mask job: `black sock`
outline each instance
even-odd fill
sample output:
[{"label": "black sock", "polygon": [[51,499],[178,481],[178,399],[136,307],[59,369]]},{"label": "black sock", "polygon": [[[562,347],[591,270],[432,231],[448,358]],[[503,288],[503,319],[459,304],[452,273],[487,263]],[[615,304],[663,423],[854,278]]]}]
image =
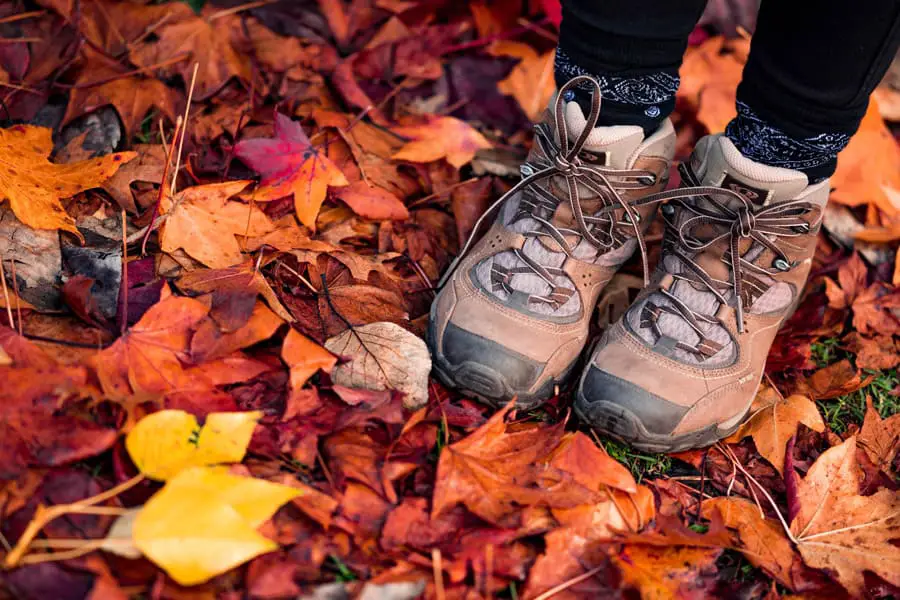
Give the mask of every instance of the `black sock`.
[{"label": "black sock", "polygon": [[729,123],[726,129],[726,135],[735,145],[742,155],[755,161],[768,165],[803,171],[812,183],[823,180],[834,173],[837,163],[837,155],[849,142],[851,135],[842,132],[821,133],[813,137],[801,138],[792,137],[780,129],[768,123],[749,106],[741,101],[737,103],[738,116]]},{"label": "black sock", "polygon": [[[661,71],[647,74],[621,76],[612,74],[592,73],[576,64],[563,49],[557,48],[555,63],[555,79],[559,88],[572,78],[581,75],[587,75],[593,78],[599,83],[601,90],[601,110],[598,125],[636,125],[642,127],[646,135],[653,133],[674,109],[676,92],[680,81],[677,72]],[[578,102],[586,116],[591,108],[591,88],[586,85],[570,91],[570,96],[565,100]]]}]

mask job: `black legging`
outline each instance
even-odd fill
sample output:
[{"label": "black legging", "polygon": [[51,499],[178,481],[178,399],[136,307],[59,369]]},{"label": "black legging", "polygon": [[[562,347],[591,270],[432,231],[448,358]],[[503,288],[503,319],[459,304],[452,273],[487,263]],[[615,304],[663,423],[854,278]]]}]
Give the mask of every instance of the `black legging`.
[{"label": "black legging", "polygon": [[[824,132],[855,133],[866,110],[869,95],[883,76],[900,44],[900,0],[763,0],[743,77],[737,92],[738,100],[747,104],[770,124],[797,138],[809,138]],[[562,0],[563,14],[559,48],[591,73],[630,76],[659,72],[677,73],[689,36],[702,12],[707,0]]]}]

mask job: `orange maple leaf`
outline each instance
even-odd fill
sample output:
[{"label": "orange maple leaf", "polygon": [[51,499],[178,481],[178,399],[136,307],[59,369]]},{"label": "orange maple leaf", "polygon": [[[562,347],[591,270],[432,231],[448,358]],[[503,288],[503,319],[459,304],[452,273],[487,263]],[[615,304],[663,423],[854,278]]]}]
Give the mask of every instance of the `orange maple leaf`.
[{"label": "orange maple leaf", "polygon": [[123,400],[132,396],[147,397],[189,389],[198,382],[186,373],[182,360],[187,362],[190,342],[194,328],[208,315],[209,307],[200,301],[189,298],[169,296],[150,308],[136,324],[111,346],[98,354],[94,360],[94,366],[104,392],[113,399]]},{"label": "orange maple leaf", "polygon": [[413,162],[431,162],[445,158],[453,167],[460,168],[472,160],[478,150],[492,147],[491,143],[480,133],[467,123],[456,118],[444,116],[445,117],[431,117],[421,124],[394,127],[393,131],[397,134],[411,139],[391,158]]},{"label": "orange maple leaf", "polygon": [[555,50],[540,55],[530,46],[524,43],[509,41],[498,41],[491,46],[490,53],[496,56],[508,56],[521,59],[505,79],[497,83],[499,91],[514,98],[531,121],[538,121],[541,114],[547,107],[555,89],[554,62]]},{"label": "orange maple leaf", "polygon": [[232,14],[224,14],[208,8],[199,16],[191,15],[174,22],[167,22],[155,31],[159,38],[158,42],[143,44],[131,52],[130,57],[137,64],[143,67],[162,65],[158,70],[168,75],[180,74],[186,85],[190,85],[195,64],[199,65],[194,91],[195,99],[206,99],[213,95],[234,77],[248,81],[251,73],[248,58],[236,51],[232,44],[233,31],[241,29],[240,18]]},{"label": "orange maple leaf", "polygon": [[726,40],[722,35],[707,40],[697,47],[689,48],[685,55],[679,74],[681,78],[681,84],[677,93],[678,97],[686,100],[697,112],[697,119],[712,133],[721,132],[736,113],[735,103],[736,87],[740,81],[749,50],[749,40],[743,39]]},{"label": "orange maple leaf", "polygon": [[7,199],[16,217],[26,225],[36,229],[63,229],[81,237],[71,216],[67,214],[59,200],[100,185],[115,173],[120,166],[136,156],[134,152],[124,152],[68,164],[55,164],[47,160],[53,148],[51,129],[27,125],[17,125],[7,129],[0,129],[0,201]]},{"label": "orange maple leaf", "polygon": [[[886,216],[896,219],[900,214],[900,146],[890,133],[879,112],[876,102],[871,101],[858,131],[851,140],[848,146],[839,154],[837,170],[831,179],[831,185],[835,188],[831,195],[832,201],[850,206],[856,206],[864,204],[875,204]],[[900,225],[894,225],[895,234],[900,229]]]},{"label": "orange maple leaf", "polygon": [[299,123],[280,113],[275,114],[275,139],[260,138],[241,141],[236,145],[234,155],[263,176],[260,184],[251,197],[257,201],[273,200],[292,195],[298,219],[307,226],[315,230],[315,221],[326,195],[328,187],[346,186],[349,182],[341,171],[322,151],[313,147]]},{"label": "orange maple leaf", "polygon": [[250,181],[232,181],[186,188],[174,198],[165,195],[161,204],[162,211],[168,215],[161,231],[161,245],[164,252],[172,252],[180,248],[193,258],[212,268],[226,268],[242,262],[243,256],[235,235],[256,236],[262,235],[274,229],[274,225],[258,207],[238,201],[228,200],[248,185]]},{"label": "orange maple leaf", "polygon": [[96,59],[83,68],[73,87],[61,126],[64,126],[76,118],[108,105],[113,106],[118,113],[128,138],[137,130],[148,111],[154,107],[172,122],[175,122],[179,95],[176,91],[157,79],[124,76],[128,70],[118,65],[113,66]]}]

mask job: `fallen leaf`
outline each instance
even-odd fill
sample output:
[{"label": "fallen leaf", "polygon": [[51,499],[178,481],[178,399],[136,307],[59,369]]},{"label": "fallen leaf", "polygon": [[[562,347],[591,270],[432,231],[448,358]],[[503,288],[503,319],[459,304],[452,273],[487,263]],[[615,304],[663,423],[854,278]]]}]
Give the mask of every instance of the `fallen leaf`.
[{"label": "fallen leaf", "polygon": [[282,505],[302,493],[292,488],[258,479],[231,475],[221,469],[197,467],[183,471],[169,482],[144,505],[134,522],[133,537],[135,545],[145,556],[163,569],[180,585],[195,585],[231,569],[256,556],[277,549],[278,545],[255,530]]},{"label": "fallen leaf", "polygon": [[831,179],[831,184],[834,189],[830,197],[834,202],[851,206],[870,204],[877,206],[884,214],[893,217],[900,215],[900,207],[893,202],[889,194],[900,192],[900,144],[894,139],[880,115],[877,102],[870,101],[868,109],[857,132],[851,139],[847,147],[839,154],[837,169]]},{"label": "fallen leaf", "polygon": [[409,212],[401,200],[391,193],[381,188],[370,185],[364,181],[360,181],[345,187],[339,188],[335,195],[339,199],[344,202],[357,214],[365,218],[376,220],[404,220],[409,218]]},{"label": "fallen leaf", "polygon": [[792,568],[795,552],[780,523],[766,517],[755,503],[743,498],[735,497],[721,497],[704,500],[702,504],[702,517],[710,519],[714,510],[719,512],[728,528],[737,530],[739,544],[737,549],[742,552],[750,564],[763,569],[784,586],[793,589]]},{"label": "fallen leaf", "polygon": [[316,217],[325,198],[328,187],[345,186],[349,183],[341,171],[318,149],[313,147],[299,123],[280,113],[275,114],[275,139],[260,138],[240,141],[235,147],[234,155],[263,176],[260,185],[251,196],[255,201],[267,201],[292,196],[298,219],[309,228],[315,229]]},{"label": "fallen leaf", "polygon": [[71,92],[62,124],[64,126],[79,117],[108,105],[115,108],[129,137],[139,129],[142,121],[149,111],[154,108],[171,122],[175,122],[180,98],[178,92],[156,79],[130,76],[129,69],[118,65],[111,67],[105,61],[101,64],[91,62],[76,80]]},{"label": "fallen leaf", "polygon": [[560,426],[542,427],[527,426],[519,428],[506,424],[505,420],[515,404],[511,401],[468,437],[443,448],[439,459],[432,508],[432,518],[436,518],[460,502],[472,512],[490,523],[501,525],[526,506],[547,506],[553,508],[570,508],[595,501],[597,494],[577,483],[570,473],[541,464],[558,444],[563,431]]},{"label": "fallen leaf", "polygon": [[412,162],[429,162],[444,159],[455,168],[460,168],[472,160],[478,150],[492,147],[491,143],[481,134],[465,122],[451,117],[431,117],[422,124],[393,127],[395,134],[412,139],[391,157],[397,160],[404,160]]},{"label": "fallen leaf", "polygon": [[900,414],[894,414],[883,420],[873,406],[871,397],[867,396],[866,401],[867,405],[865,417],[858,438],[858,444],[862,447],[873,463],[882,470],[888,471],[900,447]]},{"label": "fallen leaf", "polygon": [[289,322],[293,320],[290,314],[283,306],[272,288],[256,267],[253,261],[248,260],[240,265],[223,269],[196,270],[184,274],[178,281],[178,288],[196,293],[208,293],[216,291],[246,293],[261,296],[280,319]]},{"label": "fallen leaf", "polygon": [[900,585],[900,553],[892,542],[900,536],[900,493],[886,489],[864,497],[859,495],[859,481],[856,457],[856,437],[852,436],[843,443],[824,451],[797,485],[798,512],[791,523],[791,530],[803,559],[809,566],[827,570],[854,596],[862,597],[865,589],[863,571],[872,571],[895,586]]},{"label": "fallen leaf", "polygon": [[715,572],[715,562],[723,550],[719,549],[682,547],[662,547],[630,545],[611,555],[612,563],[618,568],[625,584],[638,590],[644,599],[659,599],[689,597],[692,593],[701,598],[710,592],[707,586]]},{"label": "fallen leaf", "polygon": [[258,236],[272,230],[274,226],[259,208],[251,204],[229,199],[245,188],[249,181],[231,181],[223,183],[202,185],[185,189],[174,197],[164,196],[161,208],[167,218],[161,229],[161,245],[164,252],[172,252],[182,249],[192,257],[207,266],[217,269],[231,267],[244,261],[241,247],[235,235]]},{"label": "fallen leaf", "polygon": [[686,52],[679,73],[682,80],[676,96],[684,99],[696,109],[698,121],[704,125],[709,132],[722,132],[735,115],[735,90],[741,79],[750,44],[749,40],[743,38],[727,39],[723,36],[713,36],[697,46],[689,48]]},{"label": "fallen leaf", "polygon": [[180,75],[187,88],[191,85],[194,65],[199,65],[196,81],[193,90],[195,99],[206,99],[216,93],[232,78],[250,81],[250,66],[246,57],[238,53],[232,45],[232,31],[241,27],[240,18],[232,14],[216,15],[214,9],[207,7],[200,16],[191,15],[172,21],[168,21],[154,31],[159,38],[154,44],[141,44],[130,52],[130,59],[142,67],[154,67],[166,75]]},{"label": "fallen leaf", "polygon": [[100,547],[103,550],[132,560],[142,558],[141,551],[133,544],[133,529],[135,520],[140,511],[140,507],[128,510],[117,518],[107,533]]},{"label": "fallen leaf", "polygon": [[131,399],[133,395],[151,396],[190,389],[198,383],[186,374],[182,361],[187,362],[189,342],[194,327],[207,316],[209,309],[205,304],[193,299],[170,296],[151,307],[140,320],[110,347],[97,354],[94,364],[103,389],[110,397],[121,400]]},{"label": "fallen leaf", "polygon": [[848,261],[841,265],[838,271],[838,279],[839,287],[830,279],[826,278],[826,292],[829,302],[829,306],[836,309],[845,309],[850,307],[858,296],[866,289],[867,269],[858,253],[854,253]]},{"label": "fallen leaf", "polygon": [[327,350],[296,331],[295,329],[290,329],[285,339],[282,349],[282,358],[290,368],[290,382],[292,391],[299,391],[311,376],[319,370],[331,372],[338,359]]},{"label": "fallen leaf", "polygon": [[[260,301],[256,301],[253,306],[253,311],[245,323],[237,329],[232,331],[223,331],[213,318],[203,322],[196,330],[191,341],[190,351],[192,360],[196,363],[200,363],[225,357],[236,351],[253,345],[268,339],[280,328],[283,323],[282,319]],[[226,296],[225,303],[230,299]]]},{"label": "fallen leaf", "polygon": [[556,86],[554,75],[554,49],[541,55],[527,44],[505,40],[495,42],[490,47],[490,54],[497,56],[508,56],[521,59],[504,81],[497,83],[500,92],[514,97],[530,120],[539,121],[541,115],[547,108]]},{"label": "fallen leaf", "polygon": [[48,159],[53,147],[51,130],[31,125],[16,125],[7,129],[0,129],[0,200],[8,200],[14,213],[22,223],[36,229],[63,229],[81,237],[73,218],[67,214],[59,200],[99,186],[116,172],[118,168],[136,156],[134,152],[124,152],[69,164],[53,164]]},{"label": "fallen leaf", "polygon": [[131,186],[133,182],[147,182],[161,185],[167,157],[164,148],[161,144],[138,144],[133,147],[133,151],[137,154],[137,158],[130,161],[121,168],[103,184],[103,189],[122,207],[132,213],[138,212]]},{"label": "fallen leaf", "polygon": [[258,412],[209,413],[202,428],[192,414],[179,410],[164,410],[149,415],[140,420],[126,436],[126,447],[134,463],[143,474],[156,480],[168,480],[191,467],[241,462],[257,423],[263,414]]},{"label": "fallen leaf", "polygon": [[779,473],[783,473],[785,461],[785,449],[789,439],[795,436],[799,425],[802,424],[817,432],[824,432],[825,425],[815,403],[805,396],[793,395],[785,399],[777,398],[770,404],[757,410],[726,442],[737,442],[746,437],[752,437],[757,450]]},{"label": "fallen leaf", "polygon": [[424,405],[428,399],[428,376],[431,370],[430,354],[423,340],[395,324],[387,322],[377,322],[346,330],[339,335],[328,339],[325,343],[325,348],[339,356],[350,358],[348,362],[337,365],[332,372],[332,378],[336,384],[352,387],[377,390],[393,389],[405,393],[404,404],[407,408],[415,409]]}]

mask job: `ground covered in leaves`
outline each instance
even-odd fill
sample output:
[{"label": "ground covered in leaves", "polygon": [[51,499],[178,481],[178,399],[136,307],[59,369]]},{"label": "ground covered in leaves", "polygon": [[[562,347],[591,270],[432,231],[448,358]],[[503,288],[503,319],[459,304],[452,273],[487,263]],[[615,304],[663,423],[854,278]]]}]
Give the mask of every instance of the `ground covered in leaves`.
[{"label": "ground covered in leaves", "polygon": [[[429,379],[429,358],[421,340],[436,282],[487,203],[514,183],[536,119],[553,91],[552,60],[560,8],[554,1],[322,0],[167,2],[111,0],[6,0],[0,4],[0,364],[0,597],[22,599],[456,598],[739,597],[893,597],[900,587],[900,495],[898,489],[900,274],[894,260],[900,235],[900,149],[887,120],[900,119],[900,96],[888,81],[880,89],[860,133],[843,154],[805,301],[775,342],[752,418],[735,436],[711,448],[670,456],[641,454],[582,427],[569,411],[569,390],[527,415],[509,406],[495,414]],[[718,3],[716,19],[693,34],[675,116],[681,160],[705,131],[720,131],[733,113],[733,93],[749,43]],[[597,331],[620,314],[640,284],[626,268],[599,303]]]}]

